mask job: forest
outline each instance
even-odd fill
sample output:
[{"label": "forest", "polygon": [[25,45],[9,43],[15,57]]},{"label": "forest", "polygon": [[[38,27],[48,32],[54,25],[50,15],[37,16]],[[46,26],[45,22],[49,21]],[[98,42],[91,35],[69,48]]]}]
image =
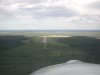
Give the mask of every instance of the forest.
[{"label": "forest", "polygon": [[47,43],[46,48],[44,48],[44,44],[40,41],[42,41],[42,38],[40,37],[29,37],[21,36],[15,35],[17,36],[0,36],[0,75],[28,75],[32,72],[37,70],[38,69],[51,65],[62,63],[66,62],[70,60],[78,60],[86,62],[100,64],[100,39],[96,39],[95,37],[81,36],[66,37],[58,38],[48,38],[48,42]]}]

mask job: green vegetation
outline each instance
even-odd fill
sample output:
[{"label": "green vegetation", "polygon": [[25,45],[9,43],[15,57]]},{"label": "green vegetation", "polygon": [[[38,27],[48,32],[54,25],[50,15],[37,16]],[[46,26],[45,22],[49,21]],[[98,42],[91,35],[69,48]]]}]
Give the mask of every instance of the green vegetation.
[{"label": "green vegetation", "polygon": [[76,59],[74,60],[79,60],[93,63],[97,63],[100,64],[100,39],[93,38],[91,37],[77,36],[65,38],[48,38],[48,41],[47,48],[44,48],[43,44],[41,43],[42,39],[39,37],[33,37],[15,36],[1,36],[0,39],[0,75],[28,75],[32,72],[40,68],[51,65],[66,62],[69,60]]}]

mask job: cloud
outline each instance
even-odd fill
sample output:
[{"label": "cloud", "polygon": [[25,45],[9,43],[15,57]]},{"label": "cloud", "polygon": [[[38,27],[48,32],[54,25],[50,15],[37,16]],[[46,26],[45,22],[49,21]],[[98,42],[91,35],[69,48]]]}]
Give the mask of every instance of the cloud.
[{"label": "cloud", "polygon": [[23,2],[35,4],[36,3],[40,3],[46,0],[0,0],[0,3],[3,4],[10,4],[19,3],[23,3]]},{"label": "cloud", "polygon": [[83,24],[99,24],[100,22],[100,16],[96,15],[81,15],[83,16],[78,16],[71,18],[71,20],[70,21],[74,23]]},{"label": "cloud", "polygon": [[53,8],[48,8],[45,10],[38,12],[35,13],[35,16],[42,17],[69,17],[78,15],[79,14],[75,11],[64,7],[51,7]]},{"label": "cloud", "polygon": [[[39,3],[37,4],[27,3],[29,2],[25,3],[27,2],[20,3],[16,3],[5,5],[7,4],[2,4],[0,7],[0,11],[5,13],[3,14],[7,16],[6,14],[8,14],[8,13],[13,15],[13,18],[15,14],[15,16],[18,15],[31,15],[35,17],[35,18],[39,18],[52,17],[69,17],[78,15],[79,13],[73,9],[67,7],[54,5],[53,6],[47,2],[44,1],[44,3],[40,3],[39,5]],[[57,1],[54,2],[57,3]],[[48,4],[43,4],[46,3]]]},{"label": "cloud", "polygon": [[94,0],[96,1],[86,4],[85,8],[86,10],[86,14],[89,15],[96,15],[100,16],[100,0]]},{"label": "cloud", "polygon": [[[67,23],[69,23],[74,26],[73,27],[71,26],[72,28],[76,25],[86,24],[87,26],[89,25],[94,26],[95,24],[99,25],[100,23],[100,12],[99,7],[100,9],[100,1],[98,0],[87,0],[89,1],[84,0],[80,1],[81,0],[0,0],[0,20],[4,21],[2,22],[9,20],[9,19],[15,21],[13,20],[17,21],[15,23],[19,22],[18,23],[20,28],[21,23],[22,25],[23,23],[23,22],[19,20],[24,20],[25,24],[24,22],[25,26],[27,24],[33,24],[31,23],[35,24],[36,22],[40,24],[41,25],[47,25],[46,28],[49,27],[47,23],[53,24],[51,26],[54,24],[54,25],[58,25],[58,27],[62,28],[65,28],[62,25],[66,26]],[[12,21],[8,24],[13,24]],[[36,21],[31,21],[31,22],[28,20],[34,20]],[[34,24],[33,27],[36,27]],[[40,21],[42,18],[42,22]],[[61,27],[60,26],[59,24],[61,24]],[[46,21],[48,20],[49,22]],[[69,27],[70,29],[70,24]],[[1,21],[0,22],[1,25]],[[27,22],[28,21],[30,22]]]},{"label": "cloud", "polygon": [[96,9],[100,11],[100,1],[99,0],[95,2],[94,2],[89,5],[91,8]]},{"label": "cloud", "polygon": [[14,17],[18,18],[23,19],[30,19],[34,18],[30,15],[17,15]]}]

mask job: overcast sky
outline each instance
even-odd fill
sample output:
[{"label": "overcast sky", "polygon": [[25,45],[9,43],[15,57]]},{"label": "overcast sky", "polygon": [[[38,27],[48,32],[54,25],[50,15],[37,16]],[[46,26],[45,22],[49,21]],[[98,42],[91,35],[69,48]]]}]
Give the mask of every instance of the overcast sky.
[{"label": "overcast sky", "polygon": [[0,0],[0,30],[28,30],[35,29],[33,30],[42,29],[62,29],[71,29],[78,30],[76,29],[83,30],[100,30],[100,0]]}]

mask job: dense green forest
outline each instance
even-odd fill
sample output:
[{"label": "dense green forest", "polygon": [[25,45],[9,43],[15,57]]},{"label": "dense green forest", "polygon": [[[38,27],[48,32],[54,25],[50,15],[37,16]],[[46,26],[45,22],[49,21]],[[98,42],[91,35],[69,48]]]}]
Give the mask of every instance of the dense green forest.
[{"label": "dense green forest", "polygon": [[43,43],[41,43],[42,39],[41,37],[33,37],[15,36],[0,36],[0,75],[28,75],[32,72],[40,68],[51,65],[66,62],[70,60],[79,60],[87,62],[100,64],[100,39],[92,38],[94,37],[78,36],[62,38],[48,38],[48,41],[47,46],[45,49]]}]

